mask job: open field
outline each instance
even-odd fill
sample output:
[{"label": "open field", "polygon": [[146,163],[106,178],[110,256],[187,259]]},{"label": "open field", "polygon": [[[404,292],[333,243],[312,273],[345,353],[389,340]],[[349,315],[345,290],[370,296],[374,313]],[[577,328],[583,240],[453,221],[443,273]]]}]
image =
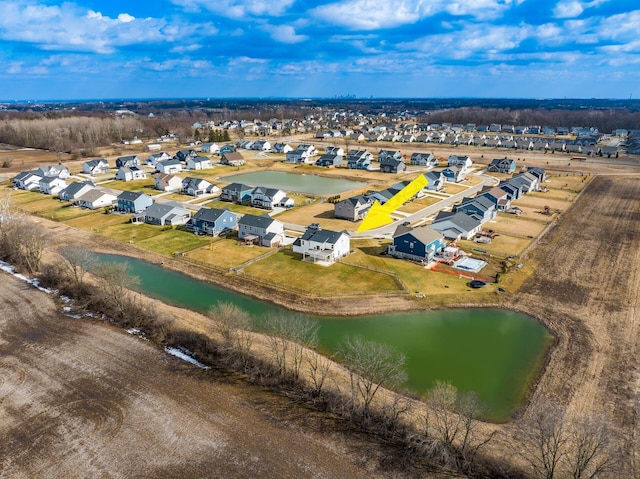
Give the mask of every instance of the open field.
[{"label": "open field", "polygon": [[519,216],[504,213],[500,213],[497,218],[486,223],[483,227],[485,230],[492,229],[502,234],[511,234],[519,236],[531,237],[532,238],[540,234],[545,227],[547,222],[551,221],[552,217],[541,215],[537,215],[541,218],[546,219],[546,221],[539,221],[537,217],[534,220],[531,215],[526,214]]},{"label": "open field", "polygon": [[372,439],[344,430],[328,416],[313,412],[286,399],[222,373],[201,370],[166,354],[149,343],[105,323],[63,316],[50,297],[2,272],[2,276],[0,330],[0,430],[3,440],[0,444],[0,476],[21,479],[106,477],[153,477],[157,478],[226,477],[230,478],[263,477],[302,478],[307,477],[349,477],[355,478],[410,477],[399,470],[387,469],[384,446]]},{"label": "open field", "polygon": [[257,246],[240,244],[237,238],[222,239],[216,238],[208,244],[192,250],[187,253],[188,258],[198,262],[209,264],[226,269],[231,267],[238,266],[248,261],[264,254],[270,250]]},{"label": "open field", "polygon": [[354,233],[362,221],[352,222],[348,220],[340,219],[334,217],[334,204],[330,203],[325,203],[319,202],[299,208],[294,208],[277,215],[276,218],[280,221],[287,223],[293,223],[306,226],[312,223],[318,223],[324,228],[329,230],[338,231],[346,230]]}]

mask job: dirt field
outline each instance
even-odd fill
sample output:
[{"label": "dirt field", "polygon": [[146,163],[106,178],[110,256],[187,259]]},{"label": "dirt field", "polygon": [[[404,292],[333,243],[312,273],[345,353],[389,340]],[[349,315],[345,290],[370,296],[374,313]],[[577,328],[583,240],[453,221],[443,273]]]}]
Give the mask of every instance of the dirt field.
[{"label": "dirt field", "polygon": [[0,404],[0,476],[18,478],[63,477],[67,478],[108,477],[146,478],[237,477],[325,478],[336,477],[404,477],[400,471],[379,469],[385,453],[381,445],[352,433],[343,432],[329,419],[298,406],[285,399],[211,371],[203,371],[168,355],[142,340],[108,324],[63,316],[50,297],[4,273],[0,273],[3,286],[0,290]]}]

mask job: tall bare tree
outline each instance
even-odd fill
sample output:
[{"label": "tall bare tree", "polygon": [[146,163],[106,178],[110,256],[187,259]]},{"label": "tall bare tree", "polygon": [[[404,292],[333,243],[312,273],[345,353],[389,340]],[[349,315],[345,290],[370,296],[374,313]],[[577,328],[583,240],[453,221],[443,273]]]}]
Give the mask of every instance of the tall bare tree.
[{"label": "tall bare tree", "polygon": [[571,421],[570,432],[569,449],[566,458],[572,479],[590,479],[606,477],[607,474],[618,474],[619,456],[616,449],[617,445],[615,434],[608,421],[604,417],[590,416],[576,418]]},{"label": "tall bare tree", "polygon": [[84,279],[87,272],[97,264],[97,258],[95,254],[83,247],[68,246],[61,249],[60,252],[61,256],[66,260],[65,265],[74,283],[75,287],[80,288],[84,287]]},{"label": "tall bare tree", "polygon": [[250,315],[244,310],[232,303],[223,302],[216,305],[209,310],[209,316],[216,322],[216,326],[223,339],[222,351],[228,361],[238,362],[245,373],[249,367],[253,336],[251,330],[253,326],[253,321]]},{"label": "tall bare tree", "polygon": [[299,378],[301,366],[303,362],[305,348],[315,344],[317,332],[317,321],[306,316],[288,313],[275,313],[267,316],[264,321],[264,327],[269,339],[269,344],[276,367],[280,376],[295,380]]}]

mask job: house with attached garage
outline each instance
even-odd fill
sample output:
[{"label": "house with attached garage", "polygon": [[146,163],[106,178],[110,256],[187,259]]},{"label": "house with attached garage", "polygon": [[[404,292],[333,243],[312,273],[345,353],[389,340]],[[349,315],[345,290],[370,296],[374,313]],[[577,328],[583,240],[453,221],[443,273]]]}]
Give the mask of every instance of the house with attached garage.
[{"label": "house with attached garage", "polygon": [[55,195],[64,189],[67,185],[65,179],[58,177],[45,177],[40,180],[39,184],[39,188],[40,192],[50,195]]},{"label": "house with attached garage", "polygon": [[461,166],[465,170],[470,169],[473,163],[471,159],[467,156],[450,155],[448,159],[447,167],[457,166]]},{"label": "house with attached garage", "polygon": [[117,202],[116,209],[121,212],[137,214],[144,212],[147,208],[153,204],[153,200],[151,196],[138,192],[124,191],[117,196]]},{"label": "house with attached garage", "polygon": [[164,152],[160,152],[153,154],[149,155],[146,161],[146,164],[155,168],[158,162],[164,161],[168,160],[172,158],[168,153]]},{"label": "house with attached garage", "polygon": [[486,188],[478,197],[485,197],[491,201],[496,207],[497,211],[505,211],[510,209],[511,203],[508,193],[504,190],[497,186],[496,186]]},{"label": "house with attached garage", "polygon": [[442,172],[445,182],[455,183],[463,181],[466,177],[465,171],[462,166],[457,165],[455,166],[448,167],[442,170]]},{"label": "house with attached garage", "polygon": [[215,154],[219,153],[220,149],[219,145],[216,143],[209,142],[205,142],[200,145],[201,152],[206,153]]},{"label": "house with attached garage", "polygon": [[332,154],[340,156],[344,156],[344,149],[340,147],[332,146],[327,146],[325,149],[325,154]]},{"label": "house with attached garage", "polygon": [[388,158],[399,160],[403,158],[401,153],[397,150],[380,150],[378,154],[378,158],[377,158],[379,162],[383,162],[381,161]]},{"label": "house with attached garage", "polygon": [[315,163],[315,165],[321,167],[326,167],[328,168],[341,166],[343,161],[343,156],[333,153],[324,153]]},{"label": "house with attached garage", "polygon": [[496,204],[489,198],[484,196],[475,196],[477,197],[465,198],[458,204],[453,206],[453,212],[461,212],[470,215],[476,215],[481,219],[482,224],[495,218],[497,214]]},{"label": "house with attached garage", "polygon": [[281,205],[287,196],[286,192],[279,189],[263,187],[256,187],[251,193],[251,206],[259,208],[272,209],[277,206]]},{"label": "house with attached garage", "polygon": [[15,187],[21,189],[29,191],[34,191],[40,189],[40,181],[45,177],[37,172],[37,170],[31,170],[29,171],[24,171],[19,173],[14,177],[13,182]]},{"label": "house with attached garage", "polygon": [[420,153],[416,152],[411,155],[410,163],[411,165],[429,167],[438,166],[438,161],[433,154],[429,153]]},{"label": "house with attached garage", "polygon": [[76,199],[75,202],[78,206],[93,210],[104,207],[112,207],[117,201],[116,195],[93,188]]},{"label": "house with attached garage", "polygon": [[445,178],[442,171],[430,171],[424,174],[424,175],[428,182],[427,186],[424,187],[423,190],[430,191],[440,191],[444,188]]},{"label": "house with attached garage", "polygon": [[71,176],[68,168],[62,165],[50,165],[46,166],[39,167],[36,171],[40,176],[45,177],[57,177],[65,179]]},{"label": "house with attached garage", "polygon": [[284,231],[284,224],[281,222],[272,218],[268,215],[258,216],[257,215],[245,214],[238,220],[238,238],[248,243],[258,244],[267,247],[275,247],[281,245],[284,241],[285,236]]},{"label": "house with attached garage", "polygon": [[177,159],[172,158],[172,159],[157,162],[156,167],[156,171],[167,174],[174,174],[182,171],[183,167],[181,162]]},{"label": "house with attached garage", "polygon": [[216,236],[223,232],[237,229],[238,215],[226,209],[210,208],[202,207],[193,215],[187,224],[187,228],[197,234],[205,235]]},{"label": "house with attached garage", "polygon": [[545,182],[547,178],[546,176],[546,172],[544,169],[537,167],[531,167],[527,169],[526,173],[528,173],[534,176],[538,179],[538,187],[539,187],[541,183]]},{"label": "house with attached garage", "polygon": [[330,264],[350,253],[350,237],[347,231],[344,230],[339,232],[322,229],[319,224],[312,224],[307,227],[305,232],[301,237],[296,239],[293,244],[293,251],[302,255],[302,260]]},{"label": "house with attached garage", "polygon": [[198,196],[206,194],[216,194],[220,192],[220,188],[217,186],[202,178],[192,177],[187,177],[182,180],[182,190],[184,194],[191,196]]},{"label": "house with attached garage", "polygon": [[125,181],[129,181],[142,180],[147,178],[147,174],[144,170],[134,166],[130,167],[120,167],[116,175],[115,179]]},{"label": "house with attached garage", "polygon": [[508,179],[509,183],[522,186],[522,192],[526,194],[527,193],[537,190],[539,185],[539,181],[538,177],[529,172],[525,172],[514,176],[509,180]]},{"label": "house with attached garage", "polygon": [[161,191],[180,191],[182,188],[182,179],[174,175],[163,173],[156,173],[153,175],[154,181],[154,188]]},{"label": "house with attached garage", "polygon": [[516,168],[516,161],[512,159],[504,158],[502,159],[493,159],[487,168],[487,172],[493,172],[498,173],[509,174],[514,172]]},{"label": "house with attached garage", "polygon": [[460,212],[446,212],[442,211],[437,214],[431,225],[433,229],[439,232],[446,238],[455,241],[462,239],[469,240],[479,232],[482,226],[482,219],[476,215],[470,215]]},{"label": "house with attached garage", "polygon": [[372,163],[373,157],[372,153],[371,153],[366,150],[351,150],[347,155],[347,168],[351,169],[372,170],[373,168]]},{"label": "house with attached garage", "polygon": [[362,195],[358,195],[338,202],[334,205],[334,218],[346,219],[352,221],[357,221],[364,218],[373,204],[373,199],[370,197]]},{"label": "house with attached garage", "polygon": [[498,187],[507,193],[507,198],[511,201],[518,199],[523,195],[523,185],[519,183],[512,183],[508,180],[499,183]]},{"label": "house with attached garage", "polygon": [[393,236],[393,241],[388,250],[388,254],[400,258],[404,258],[420,262],[428,262],[433,260],[435,255],[441,251],[446,245],[445,239],[443,234],[437,231],[430,226],[410,227],[411,226],[399,225]]},{"label": "house with attached garage", "polygon": [[102,157],[98,159],[90,160],[83,163],[82,168],[83,173],[91,175],[98,175],[110,172],[110,167],[108,161]]},{"label": "house with attached garage", "polygon": [[179,206],[169,203],[164,204],[154,203],[146,209],[144,213],[145,217],[145,222],[149,224],[161,226],[174,226],[185,225],[191,217],[191,213],[187,210]]},{"label": "house with attached garage", "polygon": [[277,143],[273,145],[273,152],[276,153],[285,154],[290,152],[294,149],[289,145],[285,143]]},{"label": "house with attached garage", "polygon": [[312,157],[318,154],[316,149],[313,145],[307,144],[301,144],[294,150],[286,153],[285,160],[287,163],[300,164],[309,164],[313,163]]},{"label": "house with attached garage", "polygon": [[189,170],[197,170],[208,169],[212,167],[211,160],[210,158],[202,156],[198,156],[196,157],[187,159],[186,164],[186,168]]},{"label": "house with attached garage", "polygon": [[74,182],[70,184],[58,193],[58,199],[65,201],[71,201],[75,200],[95,187],[93,183],[89,181],[84,182]]},{"label": "house with attached garage", "polygon": [[141,163],[139,157],[135,155],[126,156],[120,157],[116,159],[116,168],[128,167],[128,168],[140,166]]},{"label": "house with attached garage", "polygon": [[193,149],[184,149],[176,152],[174,156],[174,158],[182,162],[186,162],[188,158],[198,156],[198,153]]},{"label": "house with attached garage", "polygon": [[244,165],[245,161],[241,153],[234,151],[230,152],[221,153],[221,157],[220,164],[230,166],[240,166]]},{"label": "house with attached garage", "polygon": [[262,151],[271,151],[272,146],[270,142],[266,140],[259,140],[252,143],[250,150]]},{"label": "house with attached garage", "polygon": [[380,160],[380,171],[384,173],[400,173],[406,170],[406,166],[403,158],[397,159],[390,157],[385,157]]},{"label": "house with attached garage", "polygon": [[250,186],[239,183],[232,183],[221,188],[221,192],[220,199],[224,201],[239,203],[251,202],[251,194],[254,188]]}]

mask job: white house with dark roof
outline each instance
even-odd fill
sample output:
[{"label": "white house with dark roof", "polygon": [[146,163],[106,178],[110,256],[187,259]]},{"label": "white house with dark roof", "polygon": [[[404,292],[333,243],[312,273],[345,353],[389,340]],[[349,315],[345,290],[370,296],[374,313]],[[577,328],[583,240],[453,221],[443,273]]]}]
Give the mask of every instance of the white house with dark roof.
[{"label": "white house with dark roof", "polygon": [[339,232],[322,229],[319,224],[311,224],[307,228],[302,237],[296,239],[293,244],[293,251],[302,255],[303,261],[320,262],[326,264],[330,264],[350,253],[350,236],[348,232],[344,230]]},{"label": "white house with dark roof", "polygon": [[45,177],[40,180],[39,184],[39,188],[40,192],[50,195],[55,195],[64,189],[67,185],[65,179],[58,177]]},{"label": "white house with dark roof", "polygon": [[93,188],[75,200],[75,201],[78,206],[90,209],[96,209],[104,207],[112,207],[117,201],[116,195],[100,190]]},{"label": "white house with dark roof", "polygon": [[32,170],[28,171],[24,171],[19,173],[14,177],[13,182],[15,187],[23,190],[32,191],[39,190],[40,186],[40,182],[44,176],[38,173],[37,170]]},{"label": "white house with dark roof", "polygon": [[362,195],[358,195],[338,202],[334,204],[334,217],[342,219],[346,219],[352,221],[357,221],[364,218],[373,204],[373,199],[370,197]]},{"label": "white house with dark roof", "polygon": [[220,188],[217,186],[202,178],[192,177],[187,177],[182,180],[182,190],[184,194],[191,196],[198,196],[206,194],[216,194],[220,192]]},{"label": "white house with dark roof", "polygon": [[186,169],[191,170],[197,170],[208,169],[212,167],[211,160],[210,158],[202,156],[198,156],[187,159],[186,164]]},{"label": "white house with dark roof", "polygon": [[205,142],[200,145],[201,152],[215,154],[219,153],[220,149],[219,145],[217,143],[209,142]]},{"label": "white house with dark roof", "polygon": [[62,165],[48,165],[39,167],[36,171],[40,176],[45,177],[57,177],[65,179],[71,176],[68,168]]},{"label": "white house with dark roof", "polygon": [[460,239],[464,239],[469,240],[479,232],[482,226],[482,222],[481,218],[475,215],[468,215],[461,212],[453,213],[440,211],[431,224],[432,228],[440,233],[446,238],[456,241]]},{"label": "white house with dark roof", "polygon": [[89,191],[95,188],[95,185],[89,181],[84,182],[73,182],[65,187],[65,188],[58,193],[58,199],[65,201],[73,201],[80,197]]},{"label": "white house with dark roof", "polygon": [[88,174],[93,176],[102,174],[110,172],[110,167],[108,161],[103,158],[97,158],[99,159],[90,160],[83,163],[82,168],[83,173]]},{"label": "white house with dark roof", "polygon": [[287,195],[284,191],[276,188],[256,187],[251,193],[251,202],[252,206],[259,208],[271,209],[282,204]]},{"label": "white house with dark roof", "polygon": [[142,180],[147,178],[147,174],[145,170],[134,166],[130,167],[121,167],[116,174],[116,180],[129,181]]},{"label": "white house with dark roof", "polygon": [[168,160],[172,158],[168,153],[164,152],[161,152],[149,155],[146,161],[146,164],[155,168],[158,162]]},{"label": "white house with dark roof", "polygon": [[181,207],[168,203],[165,204],[155,203],[145,209],[145,222],[149,224],[161,226],[167,225],[172,226],[185,225],[191,217],[191,213],[187,210]]},{"label": "white house with dark roof", "polygon": [[136,155],[130,155],[128,156],[123,156],[116,159],[116,168],[129,167],[138,167],[141,163],[139,157]]},{"label": "white house with dark roof", "polygon": [[284,224],[279,221],[274,219],[267,215],[261,216],[246,214],[238,221],[238,237],[246,242],[255,243],[268,247],[274,247],[283,244],[285,239]]},{"label": "white house with dark roof", "polygon": [[153,175],[154,181],[154,188],[161,191],[180,191],[182,188],[182,179],[179,177],[174,175],[162,173],[156,173]]},{"label": "white house with dark roof", "polygon": [[183,167],[181,161],[177,159],[172,158],[170,159],[157,162],[155,167],[156,171],[167,174],[174,174],[179,172],[183,170]]},{"label": "white house with dark roof", "polygon": [[438,166],[438,161],[432,153],[426,153],[416,152],[411,155],[410,164],[416,166],[423,166],[427,167],[434,166]]},{"label": "white house with dark roof", "polygon": [[467,156],[450,155],[448,159],[447,167],[456,166],[462,166],[463,170],[467,170],[471,167],[473,163],[471,159]]}]

